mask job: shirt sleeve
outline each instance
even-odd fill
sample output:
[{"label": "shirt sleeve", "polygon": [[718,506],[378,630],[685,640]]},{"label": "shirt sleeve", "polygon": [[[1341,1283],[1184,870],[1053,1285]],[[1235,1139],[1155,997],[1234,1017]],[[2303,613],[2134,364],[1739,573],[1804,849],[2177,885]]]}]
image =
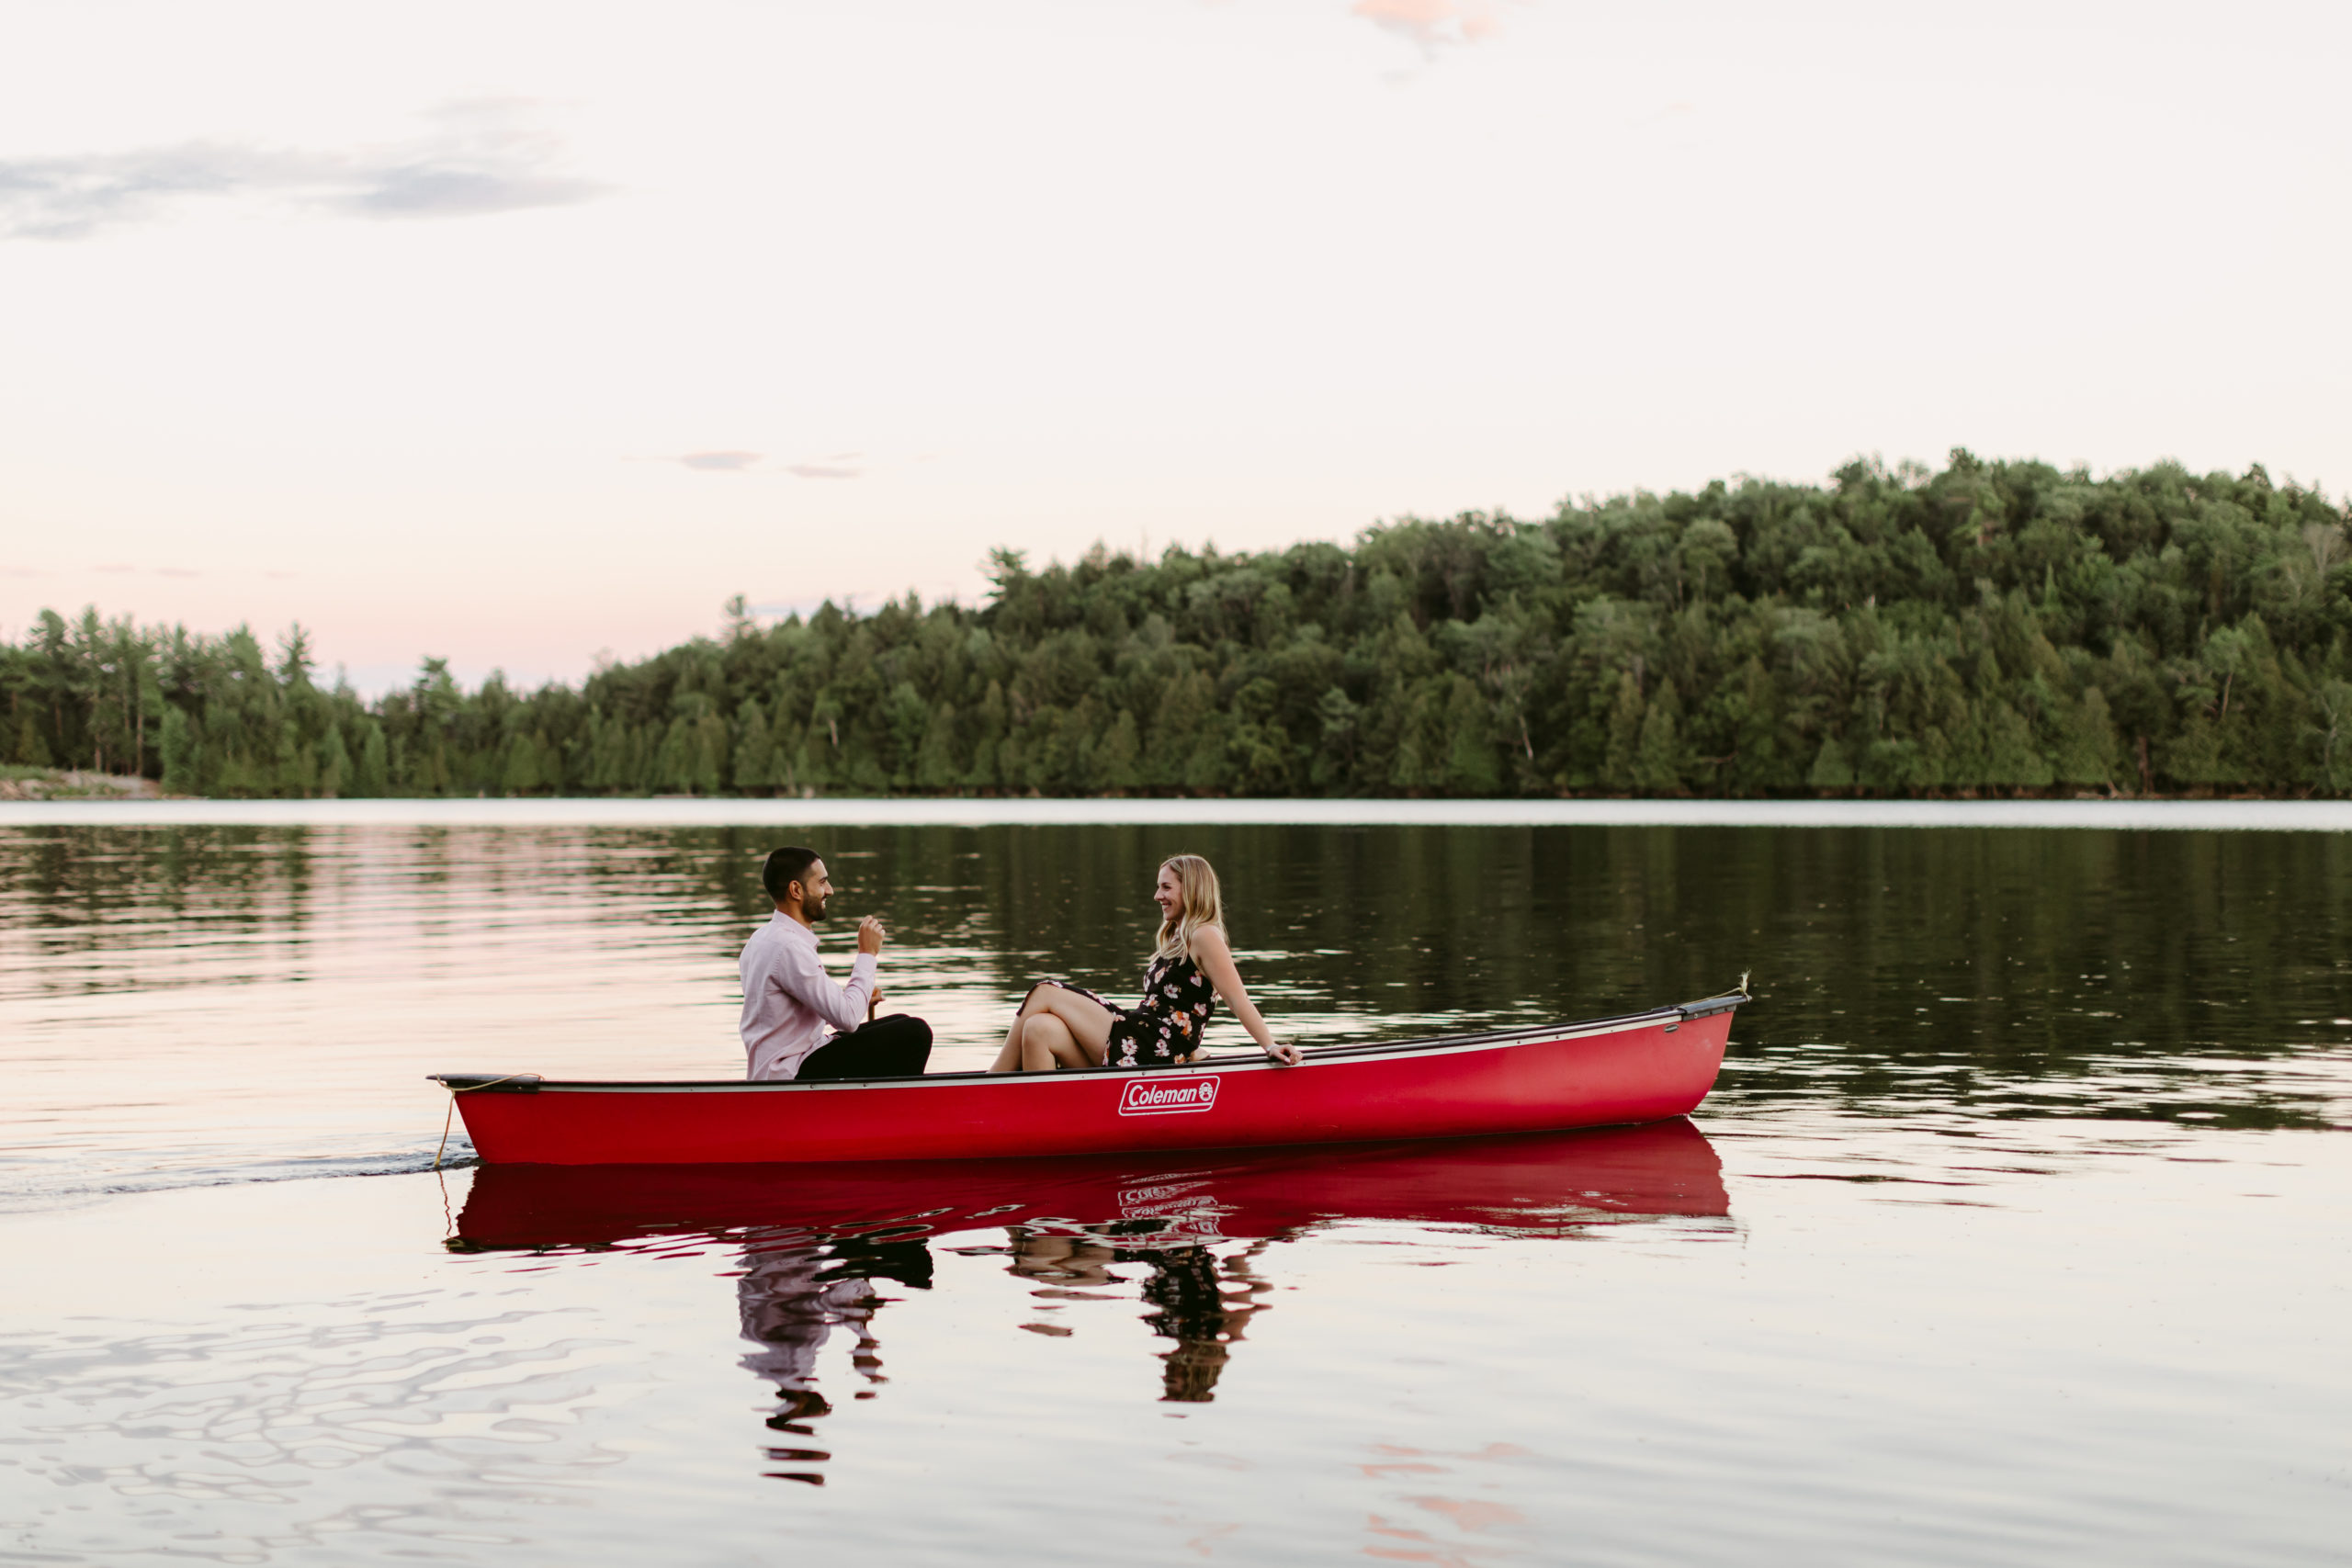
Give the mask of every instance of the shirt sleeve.
[{"label": "shirt sleeve", "polygon": [[836,986],[827,976],[814,949],[797,943],[786,943],[775,970],[777,987],[841,1032],[852,1032],[865,1023],[868,1001],[874,987],[876,966],[876,955],[861,953],[856,955],[847,985]]}]

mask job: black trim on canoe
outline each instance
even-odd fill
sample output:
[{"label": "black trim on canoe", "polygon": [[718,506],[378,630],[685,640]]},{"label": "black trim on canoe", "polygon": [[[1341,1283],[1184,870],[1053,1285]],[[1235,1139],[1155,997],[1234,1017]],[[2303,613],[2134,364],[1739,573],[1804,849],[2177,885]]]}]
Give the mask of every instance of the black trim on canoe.
[{"label": "black trim on canoe", "polygon": [[429,1079],[440,1082],[452,1092],[477,1092],[537,1093],[544,1080],[539,1074],[498,1075],[479,1073],[441,1073],[426,1075]]},{"label": "black trim on canoe", "polygon": [[[482,1092],[535,1094],[543,1089],[755,1089],[766,1091],[821,1090],[874,1085],[936,1084],[991,1079],[1004,1084],[1055,1081],[1058,1074],[994,1074],[982,1070],[850,1079],[786,1080],[554,1080],[537,1074],[438,1073],[424,1075],[455,1093]],[[1305,1047],[1302,1064],[1359,1059],[1443,1048],[1508,1043],[1593,1032],[1645,1021],[1671,1020],[1670,1030],[1683,1022],[1735,1010],[1753,998],[1740,990],[1694,1001],[1600,1019],[1384,1043]],[[1203,1070],[1286,1069],[1255,1051],[1204,1056],[1178,1067],[1126,1069],[1130,1076]]]}]

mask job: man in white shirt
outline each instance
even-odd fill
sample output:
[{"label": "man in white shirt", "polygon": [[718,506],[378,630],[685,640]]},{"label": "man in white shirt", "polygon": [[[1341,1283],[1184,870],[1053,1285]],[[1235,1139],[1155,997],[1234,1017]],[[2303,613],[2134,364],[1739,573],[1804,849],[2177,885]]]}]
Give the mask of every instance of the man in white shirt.
[{"label": "man in white shirt", "polygon": [[812,924],[824,917],[832,888],[821,857],[807,848],[788,847],[774,851],[763,866],[763,880],[776,913],[746,942],[740,963],[744,996],[741,1027],[751,1079],[864,1078],[922,1074],[933,1040],[924,1021],[903,1014],[874,1019],[876,968],[885,936],[881,922],[871,915],[861,919],[850,980],[838,986],[824,973]]}]

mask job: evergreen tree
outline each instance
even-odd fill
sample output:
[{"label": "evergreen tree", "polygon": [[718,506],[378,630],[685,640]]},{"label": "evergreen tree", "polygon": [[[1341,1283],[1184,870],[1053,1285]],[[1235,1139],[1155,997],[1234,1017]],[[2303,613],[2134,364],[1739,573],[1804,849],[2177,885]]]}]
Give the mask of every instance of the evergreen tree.
[{"label": "evergreen tree", "polygon": [[359,757],[353,774],[351,795],[362,797],[380,797],[390,793],[390,771],[386,733],[382,724],[369,717],[360,722],[361,744]]},{"label": "evergreen tree", "polygon": [[352,770],[347,746],[339,725],[328,728],[318,744],[319,760],[316,775],[319,794],[327,798],[334,798],[345,793]]}]

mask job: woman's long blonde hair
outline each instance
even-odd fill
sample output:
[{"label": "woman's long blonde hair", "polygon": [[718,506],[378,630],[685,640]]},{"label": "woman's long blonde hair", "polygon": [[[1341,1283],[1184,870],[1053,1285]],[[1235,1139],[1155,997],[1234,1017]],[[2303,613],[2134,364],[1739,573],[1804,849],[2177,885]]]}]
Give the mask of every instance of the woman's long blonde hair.
[{"label": "woman's long blonde hair", "polygon": [[1160,868],[1175,872],[1181,897],[1176,915],[1162,921],[1152,960],[1189,957],[1192,934],[1203,925],[1223,926],[1221,894],[1216,874],[1205,858],[1192,854],[1176,854],[1162,862]]}]

